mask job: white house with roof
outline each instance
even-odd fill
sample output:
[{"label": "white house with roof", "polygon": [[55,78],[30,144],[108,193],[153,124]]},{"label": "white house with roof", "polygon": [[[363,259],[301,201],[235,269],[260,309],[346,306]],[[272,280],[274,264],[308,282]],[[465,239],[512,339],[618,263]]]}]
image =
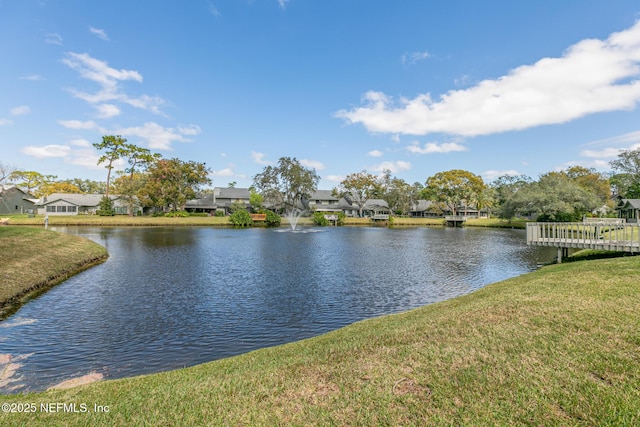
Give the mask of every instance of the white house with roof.
[{"label": "white house with roof", "polygon": [[[95,214],[99,208],[99,204],[104,196],[103,194],[83,194],[61,193],[53,193],[43,197],[36,203],[37,211],[38,215],[66,215]],[[118,195],[109,195],[114,207],[116,214],[128,214],[128,208]]]}]

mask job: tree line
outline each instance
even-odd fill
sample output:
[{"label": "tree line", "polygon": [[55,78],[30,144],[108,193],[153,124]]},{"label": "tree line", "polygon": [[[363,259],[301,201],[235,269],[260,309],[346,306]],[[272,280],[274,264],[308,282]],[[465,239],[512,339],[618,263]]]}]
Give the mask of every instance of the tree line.
[{"label": "tree line", "polygon": [[[457,169],[435,173],[423,183],[417,182],[410,184],[386,170],[379,176],[365,170],[347,175],[332,191],[334,197],[344,197],[357,207],[361,216],[368,199],[385,199],[394,215],[407,216],[418,200],[432,201],[433,208],[461,215],[468,208],[489,210],[494,216],[506,219],[537,214],[539,220],[560,221],[578,221],[585,215],[606,215],[614,210],[614,196],[633,199],[640,198],[640,149],[621,151],[611,163],[611,174],[603,174],[592,168],[573,166],[563,170],[544,173],[536,180],[524,175],[504,175],[487,184],[480,176],[464,170]],[[11,183],[24,187],[28,192],[39,197],[56,192],[105,194],[100,213],[113,214],[109,192],[117,193],[132,213],[138,205],[155,207],[164,212],[175,212],[183,210],[187,201],[202,195],[203,186],[211,184],[210,172],[205,163],[181,160],[177,158],[165,159],[149,150],[129,143],[120,136],[106,135],[94,147],[102,153],[97,165],[103,164],[107,170],[106,183],[80,179],[58,180],[54,175],[44,175],[34,171],[11,170],[0,163],[0,184]],[[254,176],[251,188],[251,205],[256,209],[264,210],[265,205],[278,212],[296,209],[316,191],[320,178],[316,171],[302,165],[296,158],[283,157],[274,165],[270,165]],[[122,170],[114,170],[123,160],[126,165]]]}]

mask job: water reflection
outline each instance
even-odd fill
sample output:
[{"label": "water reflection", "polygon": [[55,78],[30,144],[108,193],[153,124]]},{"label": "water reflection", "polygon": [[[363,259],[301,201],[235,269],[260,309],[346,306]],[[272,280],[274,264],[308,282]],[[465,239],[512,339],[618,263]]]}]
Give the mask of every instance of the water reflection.
[{"label": "water reflection", "polygon": [[0,380],[0,392],[11,392],[44,389],[63,380],[92,373],[109,379],[183,367],[264,347],[306,338],[370,317],[397,312],[464,294],[487,284],[536,269],[536,262],[553,254],[543,248],[526,247],[523,230],[447,229],[321,228],[312,233],[279,232],[269,229],[159,228],[60,228],[56,229],[88,237],[106,246],[111,257],[103,264],[75,276],[21,308],[13,317],[0,324],[0,362],[12,367],[11,379]]}]

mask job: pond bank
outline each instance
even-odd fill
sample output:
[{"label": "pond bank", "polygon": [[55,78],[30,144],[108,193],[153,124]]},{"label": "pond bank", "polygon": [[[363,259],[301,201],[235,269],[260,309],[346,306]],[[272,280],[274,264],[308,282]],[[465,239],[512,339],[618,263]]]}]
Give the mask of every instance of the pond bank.
[{"label": "pond bank", "polygon": [[[3,416],[15,425],[320,425],[608,425],[631,426],[640,423],[640,277],[640,256],[547,266],[535,272],[487,286],[468,295],[402,313],[362,321],[321,336],[170,372],[102,382],[66,390],[0,397],[0,401],[9,409]],[[68,410],[44,411],[50,402],[89,409],[83,412]],[[24,404],[36,409],[25,414]]]},{"label": "pond bank", "polygon": [[73,275],[105,260],[108,256],[106,249],[94,242],[84,238],[33,227],[2,226],[0,232],[0,320],[15,312],[23,302],[36,295],[63,281]]},{"label": "pond bank", "polygon": [[[228,217],[131,217],[124,215],[109,217],[104,217],[93,215],[53,216],[49,216],[49,226],[60,226],[212,226],[231,227]],[[465,226],[503,228],[526,228],[526,220],[516,220],[508,221],[495,218],[489,219],[468,219]],[[407,218],[393,217],[392,226],[412,227],[435,226],[444,226],[444,218]],[[22,225],[43,226],[45,217],[39,216],[30,218],[26,215],[17,215],[10,218],[10,224],[15,225]],[[345,226],[371,226],[377,224],[371,218],[363,218],[347,217],[345,221]],[[298,220],[299,226],[317,226],[311,217],[303,217]],[[287,219],[283,216],[281,225],[287,225]]]}]

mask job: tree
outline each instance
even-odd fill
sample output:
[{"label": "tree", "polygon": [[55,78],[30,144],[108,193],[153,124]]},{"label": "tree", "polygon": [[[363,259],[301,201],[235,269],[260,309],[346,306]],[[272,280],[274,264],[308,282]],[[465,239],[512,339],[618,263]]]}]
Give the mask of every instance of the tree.
[{"label": "tree", "polygon": [[15,170],[15,168],[4,164],[0,162],[0,192],[4,189],[4,185],[7,184],[10,179],[11,176]]},{"label": "tree", "polygon": [[559,172],[550,172],[541,176],[538,181],[532,185],[528,186],[524,192],[524,198],[529,201],[530,205],[536,212],[540,214],[538,221],[573,221],[580,220],[584,214],[590,212],[599,206],[599,199],[594,193],[586,190],[569,178],[565,173]]},{"label": "tree", "polygon": [[99,165],[106,162],[105,168],[108,170],[106,184],[105,195],[108,199],[111,174],[115,162],[120,159],[128,156],[134,146],[127,143],[126,139],[119,136],[107,135],[102,137],[102,142],[92,144],[96,149],[104,151],[104,153],[99,159],[97,163]]},{"label": "tree", "polygon": [[264,203],[264,198],[260,193],[256,192],[254,188],[253,187],[249,189],[250,193],[249,200],[250,200],[250,204],[254,212],[262,211]]},{"label": "tree", "polygon": [[496,212],[498,217],[509,220],[519,215],[526,214],[532,210],[530,201],[523,197],[526,192],[526,188],[532,184],[533,180],[529,177],[525,175],[504,175],[494,180],[491,186],[494,193],[494,201],[496,205]]},{"label": "tree", "polygon": [[183,209],[187,200],[195,198],[198,191],[201,185],[212,183],[208,175],[210,171],[204,163],[190,161],[183,161],[177,158],[171,159],[161,159],[153,163],[148,169],[148,176],[145,186],[140,192],[140,196],[148,203],[153,206],[160,207],[174,212]]},{"label": "tree", "polygon": [[473,195],[481,193],[486,187],[481,177],[467,171],[457,169],[438,173],[431,177],[426,182],[426,189],[434,196],[436,201],[444,203],[454,216],[456,215],[458,206],[463,203],[466,207]]},{"label": "tree", "polygon": [[265,201],[270,203],[277,208],[285,210],[297,208],[298,204],[304,199],[308,199],[316,190],[320,178],[314,169],[309,169],[305,167],[295,158],[281,157],[278,162],[277,166],[266,166],[261,173],[254,176],[254,185],[260,192],[263,196]]},{"label": "tree", "polygon": [[618,159],[614,160],[609,163],[612,169],[616,172],[612,178],[612,184],[615,185],[618,195],[628,198],[633,198],[640,197],[640,148],[633,150],[627,150],[623,151],[618,154]]},{"label": "tree", "polygon": [[381,198],[387,202],[392,212],[401,215],[407,215],[411,207],[411,206],[417,195],[414,191],[415,188],[402,179],[395,177],[391,177],[391,172],[388,170],[384,170],[380,190],[381,194]]},{"label": "tree", "polygon": [[55,182],[50,183],[43,187],[41,191],[40,190],[40,195],[47,195],[55,193],[63,193],[80,194],[83,192],[78,187],[65,181],[61,181]]},{"label": "tree", "polygon": [[380,185],[377,176],[366,172],[366,170],[356,173],[352,173],[342,180],[337,188],[334,188],[333,193],[336,197],[343,197],[351,203],[355,203],[358,208],[360,218],[363,214],[363,208],[368,200],[378,195],[380,191]]},{"label": "tree", "polygon": [[105,182],[93,181],[93,180],[77,178],[72,179],[63,181],[79,188],[84,194],[102,194],[106,191],[106,186]]},{"label": "tree", "polygon": [[610,200],[611,196],[611,185],[609,179],[597,171],[593,168],[588,168],[581,166],[573,166],[562,172],[571,180],[582,188],[595,194],[599,199],[601,205],[607,204]]},{"label": "tree", "polygon": [[10,176],[10,180],[19,186],[24,188],[27,192],[38,197],[54,192],[45,190],[57,177],[54,175],[44,175],[35,171],[13,171]]}]

